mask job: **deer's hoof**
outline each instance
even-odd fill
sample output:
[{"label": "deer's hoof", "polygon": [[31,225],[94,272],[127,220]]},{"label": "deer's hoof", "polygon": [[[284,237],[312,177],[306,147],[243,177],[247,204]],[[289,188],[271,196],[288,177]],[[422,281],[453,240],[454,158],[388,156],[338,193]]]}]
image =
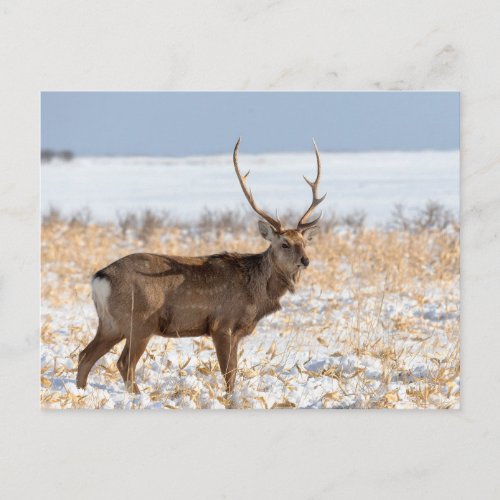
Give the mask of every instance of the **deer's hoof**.
[{"label": "deer's hoof", "polygon": [[76,387],[79,389],[85,389],[86,385],[86,381],[83,381],[77,378],[76,383]]},{"label": "deer's hoof", "polygon": [[133,394],[137,394],[135,395],[141,394],[141,392],[138,386],[135,382],[127,382],[126,385],[126,389],[128,393]]}]

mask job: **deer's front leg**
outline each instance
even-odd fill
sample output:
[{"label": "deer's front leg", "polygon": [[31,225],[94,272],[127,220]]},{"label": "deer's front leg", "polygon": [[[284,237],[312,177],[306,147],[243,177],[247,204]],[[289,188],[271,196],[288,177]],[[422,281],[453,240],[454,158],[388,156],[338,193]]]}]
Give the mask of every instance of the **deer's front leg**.
[{"label": "deer's front leg", "polygon": [[237,356],[239,337],[230,329],[225,329],[225,330],[212,333],[212,336],[220,367],[226,382],[227,390],[230,394],[233,391],[237,368]]}]

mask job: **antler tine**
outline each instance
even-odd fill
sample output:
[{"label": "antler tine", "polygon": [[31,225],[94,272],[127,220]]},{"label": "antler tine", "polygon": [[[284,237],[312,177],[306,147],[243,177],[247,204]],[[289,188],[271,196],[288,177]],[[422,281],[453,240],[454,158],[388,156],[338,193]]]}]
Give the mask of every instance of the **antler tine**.
[{"label": "antler tine", "polygon": [[259,208],[256,204],[251,191],[248,187],[246,181],[247,178],[250,173],[250,169],[245,175],[241,175],[238,163],[238,153],[240,141],[239,137],[234,149],[233,156],[233,162],[236,174],[238,178],[240,185],[247,200],[252,208],[256,213],[270,224],[272,225],[275,230],[279,233],[283,231],[282,225],[278,217],[275,219],[268,214],[263,210]]},{"label": "antler tine", "polygon": [[322,210],[318,218],[311,221],[306,222],[309,217],[314,211],[319,204],[326,198],[326,193],[322,198],[318,198],[317,192],[321,175],[321,162],[319,152],[316,144],[313,138],[313,143],[316,157],[317,161],[317,173],[315,181],[311,181],[304,176],[306,183],[311,187],[312,193],[313,198],[310,206],[298,222],[297,227],[298,230],[303,230],[307,228],[311,227],[317,224],[323,215]]},{"label": "antler tine", "polygon": [[278,223],[280,226],[281,228],[282,226],[282,224],[280,218],[279,219],[278,209],[276,209],[276,216],[275,218]]}]

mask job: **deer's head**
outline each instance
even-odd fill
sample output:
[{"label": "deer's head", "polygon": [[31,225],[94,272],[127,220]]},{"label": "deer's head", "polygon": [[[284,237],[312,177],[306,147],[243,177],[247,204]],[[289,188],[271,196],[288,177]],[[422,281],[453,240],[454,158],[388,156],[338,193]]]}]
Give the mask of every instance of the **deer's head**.
[{"label": "deer's head", "polygon": [[317,163],[317,178],[313,181],[303,177],[312,190],[312,201],[309,207],[299,221],[296,228],[290,229],[284,228],[278,216],[273,217],[257,206],[251,191],[248,187],[246,181],[250,171],[243,175],[241,174],[238,163],[238,152],[240,139],[237,140],[233,155],[233,164],[244,195],[252,208],[261,218],[258,223],[260,232],[263,238],[270,242],[272,257],[279,268],[287,274],[293,275],[310,264],[306,251],[306,247],[313,239],[319,230],[318,224],[322,216],[322,211],[318,217],[311,221],[307,221],[318,205],[325,199],[326,194],[319,198],[317,192],[321,173],[321,164],[318,150],[313,140]]}]

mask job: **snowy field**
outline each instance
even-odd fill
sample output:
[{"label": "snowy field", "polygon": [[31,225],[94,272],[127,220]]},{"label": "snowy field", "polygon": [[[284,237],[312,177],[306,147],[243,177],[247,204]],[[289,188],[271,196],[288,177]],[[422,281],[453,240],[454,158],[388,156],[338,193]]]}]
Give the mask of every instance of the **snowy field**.
[{"label": "snowy field", "polygon": [[[458,408],[460,403],[460,361],[459,222],[459,152],[322,154],[323,171],[321,192],[329,192],[323,210],[343,215],[360,209],[367,213],[366,224],[328,226],[309,250],[311,262],[295,295],[285,295],[282,310],[264,319],[240,345],[240,359],[235,392],[231,398],[226,394],[211,339],[154,339],[138,364],[138,382],[142,395],[128,395],[115,364],[123,347],[121,343],[99,361],[90,374],[86,391],[75,388],[78,354],[95,334],[97,319],[90,295],[90,278],[95,271],[126,254],[143,251],[181,255],[201,255],[226,251],[257,252],[267,247],[256,231],[256,215],[249,215],[252,224],[242,228],[223,219],[204,226],[172,224],[161,218],[144,222],[140,217],[131,225],[117,224],[117,214],[140,213],[144,208],[168,212],[184,221],[196,221],[206,208],[213,211],[242,208],[248,213],[228,155],[198,158],[78,158],[68,163],[51,163],[42,165],[42,213],[49,214],[49,206],[59,209],[42,223],[41,401],[44,408]],[[313,154],[240,156],[241,170],[252,169],[249,183],[258,202],[270,208],[303,210],[308,204],[310,193],[301,175],[314,176],[316,159]],[[407,226],[388,225],[395,203],[422,210],[417,221]],[[446,228],[430,222],[424,209],[427,200],[437,200],[447,212]],[[92,211],[93,219],[68,217],[86,207]]]},{"label": "snowy field", "polygon": [[[339,296],[314,287],[303,289],[297,295],[285,297],[283,311],[262,321],[255,334],[242,342],[236,389],[231,399],[224,394],[224,385],[210,339],[153,339],[138,370],[138,381],[143,393],[137,396],[127,393],[116,369],[117,351],[107,355],[92,372],[86,390],[77,389],[75,383],[77,357],[89,326],[95,327],[94,312],[87,301],[84,308],[44,309],[43,319],[53,321],[53,332],[66,341],[42,344],[42,405],[49,408],[193,408],[433,408],[458,408],[460,389],[456,332],[450,327],[458,322],[458,288],[453,286],[429,291],[422,306],[412,294],[386,296],[381,305],[379,297],[364,306],[360,325],[356,310],[359,305],[348,292]],[[419,328],[408,332],[393,319],[407,317]]]},{"label": "snowy field", "polygon": [[[247,207],[235,176],[230,155],[219,156],[176,158],[77,158],[68,163],[54,162],[42,166],[42,213],[46,213],[51,205],[69,214],[87,207],[100,221],[113,219],[120,213],[146,209],[165,210],[176,216],[195,219],[205,208],[214,211]],[[323,169],[321,189],[329,194],[323,205],[326,213],[334,211],[340,215],[362,209],[368,214],[367,223],[372,224],[386,221],[396,203],[402,203],[409,207],[422,207],[428,199],[436,200],[458,215],[459,199],[459,151],[429,152],[321,153]],[[315,158],[313,153],[262,155],[245,155],[243,145],[240,163],[242,171],[251,170],[249,183],[256,198],[263,206],[273,210],[277,207],[282,213],[288,209],[301,210],[309,202],[309,189],[302,179],[302,174],[311,177],[315,174]]]},{"label": "snowy field", "polygon": [[57,220],[43,224],[42,230],[41,401],[42,406],[48,408],[411,408],[458,408],[460,399],[459,284],[459,243],[457,227],[444,231],[424,230],[417,232],[357,228],[323,232],[310,250],[311,264],[304,274],[297,294],[284,296],[282,310],[264,319],[253,334],[242,341],[236,389],[232,398],[227,397],[211,340],[207,338],[187,339],[153,339],[138,366],[138,383],[142,391],[140,396],[128,395],[115,364],[123,345],[119,344],[99,361],[90,374],[87,389],[78,391],[75,384],[78,354],[93,337],[98,322],[90,296],[90,278],[93,272],[121,256],[138,251],[180,254],[208,254],[225,249],[229,251],[262,251],[266,245],[253,228],[243,233],[201,236],[176,228],[157,228],[144,243],[129,229],[125,233],[111,225],[73,224]]}]

